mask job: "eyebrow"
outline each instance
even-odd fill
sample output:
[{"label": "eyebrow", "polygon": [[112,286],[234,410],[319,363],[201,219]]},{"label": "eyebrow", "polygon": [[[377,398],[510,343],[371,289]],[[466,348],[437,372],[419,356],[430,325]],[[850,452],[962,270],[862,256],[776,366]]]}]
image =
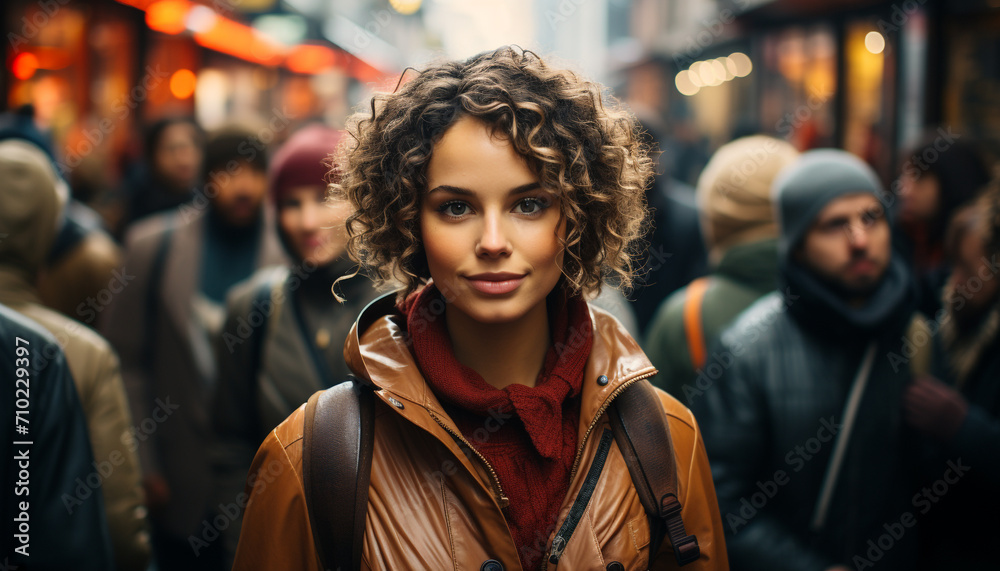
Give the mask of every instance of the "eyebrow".
[{"label": "eyebrow", "polygon": [[[448,185],[440,185],[428,191],[428,195],[437,191],[443,191],[455,194],[469,196],[473,196],[477,193],[469,189]],[[509,195],[515,195],[530,192],[541,187],[540,182],[533,182],[515,187],[508,192]]]}]

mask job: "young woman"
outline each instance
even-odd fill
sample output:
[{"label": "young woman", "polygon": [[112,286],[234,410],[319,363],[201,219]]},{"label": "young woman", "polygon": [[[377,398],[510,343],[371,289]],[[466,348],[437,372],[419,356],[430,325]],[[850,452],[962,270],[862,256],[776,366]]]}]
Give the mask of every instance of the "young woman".
[{"label": "young woman", "polygon": [[[566,71],[550,68],[532,53],[504,48],[469,59],[432,66],[391,94],[376,96],[371,113],[352,124],[356,143],[343,161],[344,177],[337,191],[354,203],[349,250],[375,277],[403,282],[396,296],[366,307],[345,344],[345,355],[359,381],[376,388],[374,444],[361,559],[364,569],[672,569],[677,567],[669,540],[651,557],[649,523],[623,457],[611,438],[607,410],[625,389],[657,372],[615,319],[585,303],[610,275],[627,287],[632,276],[629,253],[643,217],[643,190],[650,177],[649,160],[636,138],[633,118],[601,94],[600,87]],[[234,569],[321,569],[301,482],[306,408],[300,408],[269,435],[257,453],[248,482],[249,500]],[[659,392],[648,405],[664,412],[672,437],[683,519],[687,532],[697,536],[701,557],[684,569],[728,569],[719,514],[707,459],[693,415],[669,396]],[[572,517],[573,534],[564,534]]]},{"label": "young woman", "polygon": [[956,211],[973,199],[990,180],[990,169],[977,145],[964,139],[947,142],[937,132],[927,136],[906,154],[899,179],[899,197],[898,238],[895,242],[910,261],[920,294],[919,309],[933,319],[941,309],[941,292],[951,271],[951,267],[946,258],[944,244],[947,225]]},{"label": "young woman", "polygon": [[[359,311],[378,294],[367,279],[350,280],[337,288],[350,302],[344,305],[332,303],[331,284],[355,265],[345,256],[347,238],[344,223],[352,208],[346,201],[326,201],[327,179],[336,179],[336,173],[327,173],[326,159],[343,137],[343,132],[312,124],[294,133],[269,163],[269,193],[276,210],[276,229],[292,267],[273,266],[259,270],[250,278],[234,286],[227,297],[226,320],[214,344],[218,369],[210,417],[218,444],[213,451],[213,462],[219,496],[215,504],[229,505],[242,493],[247,471],[261,440],[314,393],[349,379],[350,372],[343,358],[343,344]],[[221,532],[225,539],[226,555],[231,561],[239,534],[240,523],[238,517]]]}]

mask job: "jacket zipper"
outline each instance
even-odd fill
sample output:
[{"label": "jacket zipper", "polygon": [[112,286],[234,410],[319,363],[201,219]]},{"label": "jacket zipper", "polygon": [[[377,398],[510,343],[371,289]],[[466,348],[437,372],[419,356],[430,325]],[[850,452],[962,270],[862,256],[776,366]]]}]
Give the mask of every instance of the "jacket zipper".
[{"label": "jacket zipper", "polygon": [[581,441],[573,465],[570,476],[570,482],[572,482],[579,467],[585,445],[589,436],[607,409],[616,397],[620,395],[624,390],[632,384],[639,381],[656,375],[658,371],[654,371],[629,379],[621,383],[609,396],[598,410],[590,424]]},{"label": "jacket zipper", "polygon": [[548,559],[550,564],[557,564],[568,542],[584,514],[588,505],[594,490],[603,470],[611,445],[613,434],[611,430],[606,428],[603,433],[595,456],[579,494],[575,500],[566,519],[553,540]]},{"label": "jacket zipper", "polygon": [[[611,404],[623,391],[634,383],[653,376],[658,373],[655,369],[654,371],[640,375],[624,381],[611,393],[598,410],[581,440],[570,475],[570,482],[573,481],[577,472],[587,440],[599,421]],[[560,537],[561,533],[554,538],[546,559],[552,564],[553,557],[557,563],[570,536]]]},{"label": "jacket zipper", "polygon": [[459,433],[448,426],[431,411],[427,411],[433,419],[452,436],[459,440],[481,460],[488,470],[491,476],[491,483],[495,489],[493,489],[501,509],[508,507],[510,501],[503,491],[496,473],[494,469],[482,454],[477,450]]}]

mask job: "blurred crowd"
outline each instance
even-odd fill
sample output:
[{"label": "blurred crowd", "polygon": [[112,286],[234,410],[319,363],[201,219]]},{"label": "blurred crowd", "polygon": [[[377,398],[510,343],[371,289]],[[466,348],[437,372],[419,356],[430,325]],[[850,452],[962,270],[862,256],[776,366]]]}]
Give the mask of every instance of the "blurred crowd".
[{"label": "blurred crowd", "polygon": [[[904,154],[895,179],[886,185],[864,161],[841,150],[799,150],[780,138],[754,134],[731,141],[712,154],[692,189],[665,172],[647,189],[648,231],[637,261],[643,272],[633,292],[609,288],[594,302],[617,316],[661,372],[652,381],[692,409],[704,432],[733,569],[996,569],[990,541],[998,526],[977,516],[994,513],[1000,476],[1000,195],[995,162],[968,139],[941,128]],[[343,344],[360,310],[380,294],[362,274],[339,282],[355,268],[346,255],[348,204],[327,200],[327,187],[339,174],[329,157],[344,141],[344,133],[317,123],[301,127],[277,148],[267,149],[247,127],[231,126],[207,133],[190,117],[165,118],[147,127],[142,156],[99,215],[63,177],[47,139],[26,108],[0,117],[0,328],[7,374],[7,351],[21,338],[46,358],[30,383],[32,499],[57,498],[51,510],[32,512],[32,568],[54,568],[67,559],[78,569],[228,569],[239,538],[247,470],[263,437],[315,392],[347,379]],[[6,521],[0,545],[15,554],[18,521]],[[641,129],[655,153],[664,136],[648,124]],[[13,424],[15,401],[4,398],[3,422]],[[3,513],[18,514],[18,500],[5,492]],[[18,450],[2,450],[9,463]]]}]

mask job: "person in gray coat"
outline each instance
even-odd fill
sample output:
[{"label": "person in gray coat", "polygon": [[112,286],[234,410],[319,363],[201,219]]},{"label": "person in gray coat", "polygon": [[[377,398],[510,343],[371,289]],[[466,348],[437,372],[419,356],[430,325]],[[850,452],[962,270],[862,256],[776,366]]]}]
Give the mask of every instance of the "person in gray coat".
[{"label": "person in gray coat", "polygon": [[820,571],[863,569],[875,562],[884,570],[913,569],[916,536],[908,480],[911,439],[902,422],[901,397],[912,373],[889,357],[899,352],[914,319],[916,292],[904,261],[893,253],[886,211],[879,199],[884,191],[874,171],[855,156],[839,150],[808,151],[780,173],[773,186],[779,226],[779,290],[756,301],[723,333],[718,353],[725,356],[720,376],[692,400],[692,409],[703,429],[725,527],[731,565],[733,570]]},{"label": "person in gray coat", "polygon": [[222,568],[222,549],[201,549],[190,541],[209,529],[218,529],[227,523],[212,501],[210,442],[212,435],[209,404],[217,369],[210,340],[220,332],[224,318],[224,297],[229,287],[251,275],[258,268],[285,261],[264,204],[267,187],[265,155],[253,132],[229,127],[213,134],[207,145],[204,166],[205,187],[192,201],[171,212],[156,215],[136,224],[126,236],[125,270],[131,281],[111,300],[102,329],[118,351],[134,417],[140,425],[139,452],[153,531],[155,557],[160,571]]}]

